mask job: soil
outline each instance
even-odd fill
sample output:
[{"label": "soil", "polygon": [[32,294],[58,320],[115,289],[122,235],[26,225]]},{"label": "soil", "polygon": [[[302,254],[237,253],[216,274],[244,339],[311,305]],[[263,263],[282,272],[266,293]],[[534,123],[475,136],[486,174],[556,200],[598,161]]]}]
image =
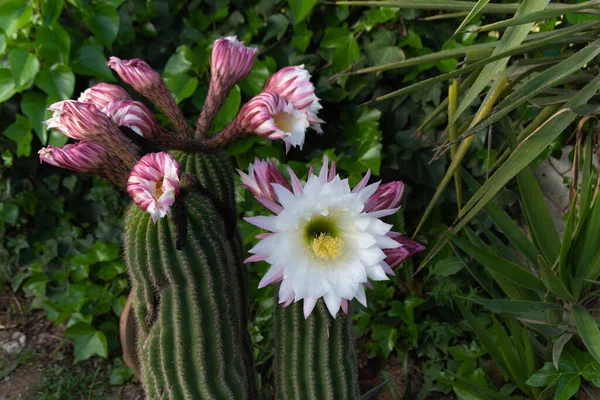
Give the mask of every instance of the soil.
[{"label": "soil", "polygon": [[[73,361],[72,348],[64,338],[65,327],[61,325],[55,325],[46,319],[43,311],[30,309],[30,301],[20,293],[13,293],[8,287],[0,296],[0,400],[27,399],[40,399],[40,394],[35,390],[44,384],[44,378],[49,371],[71,371],[77,381],[77,374],[93,374],[98,367],[98,360],[84,362],[74,365]],[[122,386],[108,387],[102,394],[101,399],[144,399],[143,391],[138,383],[128,383]],[[25,347],[8,355],[2,346],[16,336],[25,336]],[[108,376],[102,377],[107,381]]]}]

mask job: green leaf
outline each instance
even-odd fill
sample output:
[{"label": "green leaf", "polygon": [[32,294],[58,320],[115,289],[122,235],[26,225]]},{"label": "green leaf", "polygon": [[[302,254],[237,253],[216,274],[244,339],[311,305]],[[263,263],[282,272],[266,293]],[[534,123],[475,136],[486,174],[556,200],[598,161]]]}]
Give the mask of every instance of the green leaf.
[{"label": "green leaf", "polygon": [[313,34],[312,30],[308,29],[305,23],[295,24],[294,29],[294,33],[290,44],[295,47],[299,49],[300,51],[304,53],[308,47],[312,38]]},{"label": "green leaf", "polygon": [[457,236],[452,236],[450,240],[455,244],[485,267],[505,279],[519,286],[540,292],[545,292],[546,288],[538,278],[520,266],[509,261],[484,251],[473,245],[464,239]]},{"label": "green leaf", "polygon": [[73,94],[75,82],[75,75],[67,65],[61,64],[56,64],[49,68],[43,68],[36,79],[36,85],[46,93],[47,93],[52,101],[69,99]]},{"label": "green leaf", "polygon": [[332,70],[335,72],[339,72],[344,70],[360,59],[360,52],[357,41],[354,37],[353,33],[348,30],[345,26],[340,28],[336,27],[330,27],[325,30],[325,34],[321,42],[321,47],[333,49]]},{"label": "green leaf", "polygon": [[446,277],[451,276],[457,273],[465,267],[461,259],[457,257],[448,257],[436,263],[433,270],[433,274],[440,277]]},{"label": "green leaf", "polygon": [[50,25],[57,21],[62,11],[63,7],[63,0],[43,0],[41,6],[41,14],[43,17],[45,25]]},{"label": "green leaf", "polygon": [[212,130],[219,130],[223,128],[230,122],[234,119],[238,112],[240,108],[241,102],[241,92],[240,87],[236,85],[230,92],[215,118],[213,125]]},{"label": "green leaf", "polygon": [[285,15],[281,14],[272,14],[267,20],[267,31],[263,40],[267,41],[274,38],[280,40],[287,31],[289,24],[289,20]]},{"label": "green leaf", "polygon": [[11,72],[9,68],[0,68],[0,103],[5,101],[12,97],[15,93],[15,81]]},{"label": "green leaf", "polygon": [[517,300],[497,299],[492,299],[494,300],[473,298],[469,297],[464,299],[480,304],[493,312],[502,313],[504,312],[514,314],[523,314],[540,311],[555,310],[559,310],[560,306],[556,304],[543,302]]},{"label": "green leaf", "polygon": [[557,370],[559,367],[559,363],[562,352],[565,345],[570,341],[573,336],[573,333],[565,333],[557,339],[553,346],[552,353],[552,358],[554,366]]},{"label": "green leaf", "polygon": [[67,64],[71,61],[70,56],[71,42],[70,37],[66,30],[61,27],[57,22],[49,26],[41,26],[36,32],[36,43],[39,50],[39,57],[44,60],[45,65],[52,65],[58,63]]},{"label": "green leaf", "polygon": [[[504,69],[509,59],[505,58],[486,64],[482,71],[474,83],[469,89],[459,104],[452,120],[449,125],[455,123],[471,104],[479,94],[491,81],[500,71]],[[495,47],[492,55],[494,56],[520,45],[533,27],[533,23],[510,27],[505,31],[498,45]],[[526,15],[533,12],[543,10],[549,2],[549,0],[524,0],[519,7],[515,14],[515,17]],[[485,100],[481,105],[477,113],[480,114],[486,104]]]},{"label": "green leaf", "polygon": [[0,33],[0,55],[3,55],[6,49],[6,37],[4,34]]},{"label": "green leaf", "polygon": [[504,376],[510,376],[510,373],[506,364],[503,356],[499,349],[495,340],[486,330],[484,326],[479,321],[465,306],[462,302],[456,301],[455,303],[479,340],[489,353]]},{"label": "green leaf", "polygon": [[22,115],[17,114],[16,121],[7,127],[2,133],[17,144],[17,156],[29,156],[31,151],[31,147],[32,135],[31,131],[32,129],[30,121]]},{"label": "green leaf", "polygon": [[238,83],[242,92],[249,96],[254,96],[260,93],[266,81],[270,74],[268,69],[266,63],[256,60],[250,73],[247,77]]},{"label": "green leaf", "polygon": [[13,36],[16,32],[32,22],[33,13],[33,9],[29,3],[29,2],[21,0],[3,0],[0,4],[0,28],[8,37]]},{"label": "green leaf", "polygon": [[549,385],[558,378],[561,374],[554,366],[551,362],[546,362],[540,370],[536,372],[527,380],[526,384],[533,387],[541,387]]},{"label": "green leaf", "polygon": [[292,13],[297,23],[302,21],[311,11],[316,4],[317,4],[317,0],[288,0],[288,3],[292,11]]},{"label": "green leaf", "polygon": [[165,66],[164,73],[165,76],[171,75],[175,75],[187,73],[193,66],[193,56],[192,51],[187,45],[182,45],[177,48],[176,52],[171,55]]},{"label": "green leaf", "polygon": [[590,353],[599,363],[600,361],[600,332],[595,319],[591,315],[587,309],[580,305],[573,306],[573,314],[578,332],[583,342]]},{"label": "green leaf", "polygon": [[469,13],[461,23],[452,36],[454,37],[455,36],[464,29],[464,28],[482,9],[488,4],[490,0],[479,0],[473,7],[469,12]]},{"label": "green leaf", "polygon": [[48,97],[42,93],[30,90],[23,95],[21,101],[21,109],[24,115],[28,117],[33,129],[38,137],[42,145],[46,145],[48,138],[47,128],[45,123],[43,123],[47,118]]},{"label": "green leaf", "polygon": [[172,93],[175,98],[176,102],[179,103],[187,98],[192,96],[196,90],[198,85],[198,79],[187,74],[178,74],[180,75],[169,76],[165,76],[164,80],[167,87]]},{"label": "green leaf", "polygon": [[0,220],[7,224],[11,225],[15,225],[17,223],[19,216],[19,210],[18,206],[13,203],[4,202],[0,202]]},{"label": "green leaf", "polygon": [[112,243],[96,242],[93,246],[89,248],[89,251],[93,251],[96,254],[97,260],[102,262],[115,260],[119,258],[120,251],[120,247],[117,243]]},{"label": "green leaf", "polygon": [[15,81],[15,86],[17,91],[24,89],[35,77],[39,71],[40,65],[39,61],[33,54],[21,49],[14,49],[9,52],[9,61],[12,74]]},{"label": "green leaf", "polygon": [[526,139],[522,141],[509,158],[481,187],[469,200],[459,214],[460,221],[454,229],[459,230],[470,221],[479,211],[486,204],[519,172],[531,162],[566,129],[576,116],[575,112],[569,111],[569,107],[585,104],[600,88],[600,76],[597,76],[581,90],[552,118]]},{"label": "green leaf", "polygon": [[572,396],[576,394],[579,388],[580,384],[580,376],[577,374],[565,374],[559,378],[556,384],[556,390],[554,394],[554,400],[568,400],[572,398]]},{"label": "green leaf", "polygon": [[98,43],[88,43],[79,47],[75,53],[75,57],[71,64],[74,72],[77,74],[91,76],[107,81],[114,82],[115,78],[110,69],[106,64],[107,60],[103,53],[103,47]]},{"label": "green leaf", "polygon": [[554,294],[563,300],[568,301],[572,301],[576,300],[572,294],[568,290],[560,279],[556,275],[548,265],[544,259],[541,256],[539,259],[538,265],[540,269],[540,275],[542,280],[548,289]]},{"label": "green leaf", "polygon": [[367,49],[367,54],[371,63],[375,65],[383,65],[398,62],[406,59],[404,52],[399,48],[395,46],[385,46],[381,47],[377,46],[369,46]]},{"label": "green leaf", "polygon": [[97,330],[87,322],[78,322],[67,329],[66,334],[74,340],[75,363],[81,361],[88,359],[94,355],[98,355],[105,358],[108,352],[107,341],[103,332]]},{"label": "green leaf", "polygon": [[104,45],[110,49],[118,33],[120,20],[116,8],[107,5],[99,4],[89,10],[86,10],[85,15],[90,29],[96,38]]}]

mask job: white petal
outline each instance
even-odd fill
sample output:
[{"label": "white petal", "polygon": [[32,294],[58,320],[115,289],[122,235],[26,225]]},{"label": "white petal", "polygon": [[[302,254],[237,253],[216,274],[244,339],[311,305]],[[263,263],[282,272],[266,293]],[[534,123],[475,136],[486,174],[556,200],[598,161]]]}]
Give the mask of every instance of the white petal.
[{"label": "white petal", "polygon": [[304,298],[303,305],[304,316],[306,320],[316,305],[317,299],[310,297]]},{"label": "white petal", "polygon": [[337,294],[332,292],[328,292],[327,294],[326,292],[323,298],[330,313],[335,320],[338,311],[341,305],[342,298],[338,295]]}]

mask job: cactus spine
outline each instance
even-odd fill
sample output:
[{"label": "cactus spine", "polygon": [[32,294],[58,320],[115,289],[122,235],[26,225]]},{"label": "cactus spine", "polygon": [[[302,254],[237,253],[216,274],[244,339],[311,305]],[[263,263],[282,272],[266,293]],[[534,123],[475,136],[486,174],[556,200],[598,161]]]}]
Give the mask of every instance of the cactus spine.
[{"label": "cactus spine", "polygon": [[[226,222],[210,197],[190,192],[184,198],[178,217],[162,218],[154,225],[148,214],[133,204],[126,212],[125,255],[133,284],[134,306],[138,322],[138,352],[141,364],[142,381],[149,399],[176,399],[255,398],[255,392],[250,343],[247,327],[248,302],[240,294],[247,290],[240,287],[246,283],[240,280],[240,254],[228,232]],[[188,226],[183,248],[176,251],[177,218],[182,218]]]},{"label": "cactus spine", "polygon": [[280,305],[276,306],[274,321],[275,351],[274,365],[277,399],[359,399],[359,393],[357,377],[357,364],[354,346],[354,336],[351,318],[340,312],[335,320],[331,316],[321,298],[309,317],[305,320],[301,302],[294,303],[285,308]]}]

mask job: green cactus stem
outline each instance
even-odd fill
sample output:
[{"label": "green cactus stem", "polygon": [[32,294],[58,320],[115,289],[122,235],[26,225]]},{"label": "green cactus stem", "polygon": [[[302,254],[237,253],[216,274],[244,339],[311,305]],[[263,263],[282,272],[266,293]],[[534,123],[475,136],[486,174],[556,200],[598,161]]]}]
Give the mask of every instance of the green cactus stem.
[{"label": "green cactus stem", "polygon": [[276,395],[277,399],[343,399],[348,400],[359,399],[359,393],[357,377],[357,363],[355,349],[353,328],[351,318],[340,312],[334,320],[321,298],[308,318],[304,318],[302,302],[294,303],[285,308],[280,305],[276,306],[274,321],[275,350],[274,363]]},{"label": "green cactus stem", "polygon": [[[250,339],[247,328],[248,301],[241,296],[240,259],[233,239],[228,235],[225,222],[210,197],[182,190],[178,198],[179,205],[169,218],[162,218],[154,225],[148,213],[133,205],[126,211],[125,256],[133,286],[134,306],[138,322],[138,353],[141,365],[142,382],[149,399],[247,399],[256,397]],[[187,224],[182,250],[176,250],[176,238],[179,223]]]}]

